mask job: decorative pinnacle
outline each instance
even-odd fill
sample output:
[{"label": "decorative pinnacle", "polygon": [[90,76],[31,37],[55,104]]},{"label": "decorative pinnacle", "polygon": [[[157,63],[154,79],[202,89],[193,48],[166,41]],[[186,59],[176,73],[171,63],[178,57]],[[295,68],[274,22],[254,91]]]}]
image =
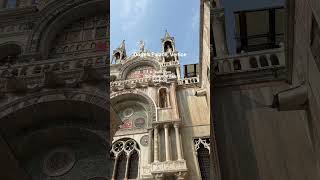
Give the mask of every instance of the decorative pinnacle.
[{"label": "decorative pinnacle", "polygon": [[122,40],[122,41],[119,47],[121,49],[125,49],[125,40]]},{"label": "decorative pinnacle", "polygon": [[165,32],[165,38],[171,37],[167,30]]}]

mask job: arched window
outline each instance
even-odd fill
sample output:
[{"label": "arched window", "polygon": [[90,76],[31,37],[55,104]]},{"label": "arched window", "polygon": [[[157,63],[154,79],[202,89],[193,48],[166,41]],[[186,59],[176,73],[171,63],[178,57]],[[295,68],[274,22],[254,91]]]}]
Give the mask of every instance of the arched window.
[{"label": "arched window", "polygon": [[194,139],[194,144],[198,160],[199,168],[202,179],[203,180],[209,180],[210,178],[210,139],[208,138],[196,138],[198,139]]},{"label": "arched window", "polygon": [[16,8],[18,5],[18,0],[5,0],[5,8]]},{"label": "arched window", "polygon": [[112,146],[112,150],[111,151],[115,157],[114,169],[113,170],[112,179],[122,180],[125,179],[134,179],[138,178],[139,163],[139,159],[140,151],[138,146],[136,142],[132,139],[124,139],[116,141]]},{"label": "arched window", "polygon": [[119,60],[120,58],[120,53],[118,51],[116,54],[115,52],[114,58],[115,56],[115,60]]},{"label": "arched window", "polygon": [[267,59],[265,55],[263,55],[259,57],[259,59],[261,67],[265,67],[269,65]]},{"label": "arched window", "polygon": [[223,72],[231,72],[231,65],[229,61],[225,60],[223,62]]},{"label": "arched window", "polygon": [[164,52],[169,52],[169,53],[173,51],[173,47],[171,42],[170,41],[166,41],[164,44]]},{"label": "arched window", "polygon": [[138,178],[138,172],[139,156],[138,154],[135,150],[130,156],[129,170],[128,177],[130,179],[134,179]]},{"label": "arched window", "polygon": [[121,180],[125,178],[126,164],[126,157],[125,153],[121,153],[119,157],[115,160],[117,160],[116,173],[115,179]]},{"label": "arched window", "polygon": [[169,93],[166,88],[161,88],[159,91],[159,99],[158,97],[159,102],[159,106],[160,108],[164,108],[169,107]]},{"label": "arched window", "polygon": [[20,46],[15,44],[7,44],[0,46],[0,66],[3,65],[7,64],[5,63],[13,64],[17,63],[22,52],[22,50]]},{"label": "arched window", "polygon": [[272,66],[280,65],[279,64],[279,60],[277,56],[278,55],[272,54],[270,57],[271,62]]},{"label": "arched window", "polygon": [[235,70],[241,70],[241,65],[240,60],[237,59],[233,61],[234,69]]},{"label": "arched window", "polygon": [[[75,56],[77,55],[106,50],[105,42],[107,38],[106,36],[108,23],[105,16],[98,13],[97,15],[89,17],[81,18],[67,25],[63,28],[61,32],[59,32],[53,41],[50,47],[50,51],[49,56],[54,58],[58,57],[71,56]],[[62,49],[64,51],[58,51],[58,49]]]},{"label": "arched window", "polygon": [[254,57],[250,57],[249,64],[250,62],[250,67],[253,68],[258,68],[258,66],[257,59]]}]

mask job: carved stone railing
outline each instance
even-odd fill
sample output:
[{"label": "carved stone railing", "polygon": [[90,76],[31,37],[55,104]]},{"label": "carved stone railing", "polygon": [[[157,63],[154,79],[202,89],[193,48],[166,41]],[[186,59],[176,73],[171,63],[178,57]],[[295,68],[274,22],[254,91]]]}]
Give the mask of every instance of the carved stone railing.
[{"label": "carved stone railing", "polygon": [[187,167],[186,162],[185,160],[176,160],[178,161],[173,161],[157,162],[153,162],[151,165],[151,172],[152,174],[167,173],[183,172],[187,171]]},{"label": "carved stone railing", "polygon": [[166,75],[155,75],[151,77],[135,79],[122,80],[118,81],[111,82],[110,85],[112,91],[117,91],[125,89],[129,89],[140,88],[151,86],[154,86],[161,83],[168,83],[174,80],[176,80],[177,76],[173,74],[168,74]]},{"label": "carved stone railing", "polygon": [[215,58],[213,63],[215,64],[213,69],[214,73],[213,77],[214,79],[215,87],[220,87],[240,85],[246,84],[268,82],[285,80],[287,75],[286,74],[286,69],[285,54],[283,48],[279,48],[277,49],[273,49],[242,54],[234,56],[230,56],[222,58]]},{"label": "carved stone railing", "polygon": [[217,75],[235,73],[253,71],[257,71],[257,70],[274,68],[278,67],[285,66],[285,56],[283,48],[278,48],[280,49],[274,49],[255,52],[236,55],[237,56],[231,56],[220,58],[215,58],[214,60],[216,64],[215,73]]},{"label": "carved stone railing", "polygon": [[1,93],[21,91],[24,92],[38,90],[44,87],[54,88],[63,86],[66,87],[73,87],[79,85],[80,82],[87,81],[105,79],[108,77],[107,65],[106,62],[108,63],[107,56],[103,55],[98,56],[84,57],[65,58],[55,59],[51,59],[43,61],[38,61],[26,63],[22,63],[13,65],[1,66],[0,69],[0,89]]},{"label": "carved stone railing", "polygon": [[170,119],[174,119],[173,113],[173,109],[171,107],[169,108],[158,108],[157,110],[158,118],[158,122],[172,120]]},{"label": "carved stone railing", "polygon": [[178,85],[188,85],[197,84],[201,81],[199,81],[199,77],[198,76],[196,77],[185,78],[178,81]]}]

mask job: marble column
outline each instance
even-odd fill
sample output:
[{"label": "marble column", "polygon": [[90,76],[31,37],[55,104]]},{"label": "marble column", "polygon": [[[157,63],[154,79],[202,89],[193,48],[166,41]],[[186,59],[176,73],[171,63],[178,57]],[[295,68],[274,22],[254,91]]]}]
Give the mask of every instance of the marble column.
[{"label": "marble column", "polygon": [[172,82],[170,88],[170,96],[172,111],[173,120],[175,120],[179,119],[179,115],[178,110],[176,96],[176,83],[174,82]]},{"label": "marble column", "polygon": [[115,179],[116,171],[117,167],[118,159],[119,156],[116,156],[115,159],[115,161],[113,169],[112,176],[111,180],[114,180]]},{"label": "marble column", "polygon": [[212,27],[211,27],[213,31],[215,48],[216,48],[216,52],[218,57],[222,57],[228,54],[225,31],[224,13],[222,9],[215,9],[213,10],[212,21]]},{"label": "marble column", "polygon": [[158,141],[159,139],[158,135],[159,136],[158,130],[158,126],[157,124],[154,128],[154,162],[159,162],[159,143]]},{"label": "marble column", "polygon": [[153,135],[153,129],[149,129],[148,135],[148,139],[149,143],[148,141],[149,145],[149,161],[148,161],[150,165],[153,161],[153,143],[152,139]]},{"label": "marble column", "polygon": [[170,147],[169,132],[169,124],[165,124],[164,126],[165,136],[165,143],[166,157],[166,161],[171,161]]},{"label": "marble column", "polygon": [[166,107],[170,108],[171,107],[170,98],[170,93],[169,95],[170,90],[168,88],[166,91],[166,100],[167,106]]},{"label": "marble column", "polygon": [[176,141],[176,145],[178,160],[183,160],[181,146],[180,135],[179,128],[179,124],[177,123],[174,124],[175,131]]},{"label": "marble column", "polygon": [[177,79],[180,80],[181,78],[180,66],[179,68],[178,66],[176,70],[177,74]]},{"label": "marble column", "polygon": [[155,180],[162,180],[164,178],[163,174],[155,174],[154,177]]},{"label": "marble column", "polygon": [[173,174],[175,175],[177,180],[184,180],[185,178],[186,172],[180,172]]},{"label": "marble column", "polygon": [[124,180],[127,180],[128,178],[129,165],[130,159],[130,155],[131,154],[127,155],[126,160],[127,158],[126,164],[125,175]]}]

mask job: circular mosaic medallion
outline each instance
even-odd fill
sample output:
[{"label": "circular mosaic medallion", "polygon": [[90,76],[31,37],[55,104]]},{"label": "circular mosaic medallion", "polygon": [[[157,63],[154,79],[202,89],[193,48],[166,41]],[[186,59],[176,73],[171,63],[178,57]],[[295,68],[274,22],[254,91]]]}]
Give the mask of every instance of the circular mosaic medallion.
[{"label": "circular mosaic medallion", "polygon": [[131,117],[133,115],[134,111],[132,108],[128,108],[123,111],[124,117]]},{"label": "circular mosaic medallion", "polygon": [[44,173],[49,176],[60,176],[66,173],[71,170],[75,163],[75,157],[74,153],[71,149],[67,148],[58,148],[49,152],[45,158],[43,164],[43,173]]},{"label": "circular mosaic medallion", "polygon": [[143,135],[145,136],[142,136],[140,140],[140,144],[144,146],[148,146],[149,142],[149,136],[147,135]]},{"label": "circular mosaic medallion", "polygon": [[145,119],[141,117],[139,118],[137,118],[134,122],[135,127],[139,128],[143,128],[145,124]]},{"label": "circular mosaic medallion", "polygon": [[121,124],[121,128],[126,129],[128,129],[132,127],[132,122],[130,120],[126,119],[125,121],[124,119],[122,126]]}]

